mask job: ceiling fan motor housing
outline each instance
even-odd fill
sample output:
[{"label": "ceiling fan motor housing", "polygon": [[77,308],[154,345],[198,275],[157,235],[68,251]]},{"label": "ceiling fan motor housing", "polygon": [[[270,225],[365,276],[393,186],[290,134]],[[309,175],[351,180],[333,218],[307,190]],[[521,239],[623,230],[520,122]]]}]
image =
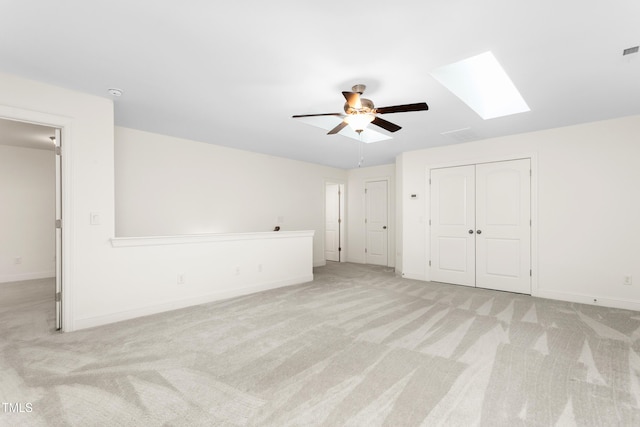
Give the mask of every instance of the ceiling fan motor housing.
[{"label": "ceiling fan motor housing", "polygon": [[344,110],[346,114],[360,114],[375,113],[374,109],[374,105],[372,101],[368,99],[364,98],[360,98],[361,108],[357,109],[349,105],[348,101],[344,105]]}]

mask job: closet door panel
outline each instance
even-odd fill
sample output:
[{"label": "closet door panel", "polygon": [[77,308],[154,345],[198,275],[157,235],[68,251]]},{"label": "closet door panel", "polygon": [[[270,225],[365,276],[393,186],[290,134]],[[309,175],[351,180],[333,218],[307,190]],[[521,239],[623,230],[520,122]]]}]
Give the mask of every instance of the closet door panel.
[{"label": "closet door panel", "polygon": [[475,166],[466,166],[438,169],[433,169],[430,176],[431,182],[431,225],[430,229],[431,253],[431,279],[435,281],[470,286],[475,286],[475,243],[474,239],[475,215]]},{"label": "closet door panel", "polygon": [[530,159],[517,160],[482,164],[476,165],[476,286],[486,288],[527,294],[531,294],[530,261],[531,255],[530,218]]}]

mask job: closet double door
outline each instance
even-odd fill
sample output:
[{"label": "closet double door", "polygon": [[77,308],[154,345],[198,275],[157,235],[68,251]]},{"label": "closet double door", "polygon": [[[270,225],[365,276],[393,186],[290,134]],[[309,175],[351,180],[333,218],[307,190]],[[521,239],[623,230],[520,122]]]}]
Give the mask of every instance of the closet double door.
[{"label": "closet double door", "polygon": [[430,172],[431,197],[430,210],[431,280],[441,282],[528,294],[531,294],[531,172],[530,159],[513,160],[435,169]]}]

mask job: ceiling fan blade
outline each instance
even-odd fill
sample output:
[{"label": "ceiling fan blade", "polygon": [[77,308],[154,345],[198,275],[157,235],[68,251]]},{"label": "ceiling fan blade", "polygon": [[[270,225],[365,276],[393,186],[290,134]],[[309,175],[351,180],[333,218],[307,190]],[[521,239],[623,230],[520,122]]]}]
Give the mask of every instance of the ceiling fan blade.
[{"label": "ceiling fan blade", "polygon": [[342,130],[342,129],[348,125],[349,124],[345,121],[343,121],[327,133],[329,135],[336,134]]},{"label": "ceiling fan blade", "polygon": [[423,111],[428,110],[428,105],[424,102],[419,103],[409,104],[393,106],[386,107],[376,108],[376,113],[382,114],[391,113],[406,112],[419,111]]},{"label": "ceiling fan blade", "polygon": [[360,99],[360,94],[356,92],[342,92],[342,93],[346,100],[348,105],[353,108],[356,109],[361,109],[362,105]]},{"label": "ceiling fan blade", "polygon": [[376,125],[390,132],[395,132],[401,129],[401,127],[395,124],[381,118],[377,117],[372,121],[372,124]]},{"label": "ceiling fan blade", "polygon": [[318,114],[314,114],[298,115],[293,115],[292,118],[312,117],[319,116],[341,116],[344,114],[340,113],[322,113]]}]

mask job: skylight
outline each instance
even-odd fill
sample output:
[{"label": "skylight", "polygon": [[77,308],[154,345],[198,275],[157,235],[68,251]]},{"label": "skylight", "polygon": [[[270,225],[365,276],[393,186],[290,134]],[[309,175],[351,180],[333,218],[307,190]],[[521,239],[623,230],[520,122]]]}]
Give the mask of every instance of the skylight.
[{"label": "skylight", "polygon": [[430,74],[444,86],[457,96],[485,120],[530,111],[530,109],[509,77],[492,53],[488,51],[479,55],[451,64],[433,70]]}]

